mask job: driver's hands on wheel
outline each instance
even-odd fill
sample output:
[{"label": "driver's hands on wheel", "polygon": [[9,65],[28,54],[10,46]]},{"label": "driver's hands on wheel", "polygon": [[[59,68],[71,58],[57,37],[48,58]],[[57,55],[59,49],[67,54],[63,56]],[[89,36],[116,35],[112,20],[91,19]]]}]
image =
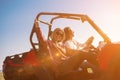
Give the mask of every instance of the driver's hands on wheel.
[{"label": "driver's hands on wheel", "polygon": [[83,49],[83,51],[87,51],[88,52],[90,50],[95,48],[92,44],[92,43],[94,39],[94,37],[92,36],[88,38],[88,39],[85,43]]}]

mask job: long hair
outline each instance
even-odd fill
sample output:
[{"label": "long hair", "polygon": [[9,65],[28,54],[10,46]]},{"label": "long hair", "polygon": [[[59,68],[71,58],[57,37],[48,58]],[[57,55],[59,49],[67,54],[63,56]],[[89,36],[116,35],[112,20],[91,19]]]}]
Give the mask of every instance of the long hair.
[{"label": "long hair", "polygon": [[68,40],[72,39],[73,35],[73,32],[70,27],[65,27],[64,30],[65,34],[65,38],[64,42]]},{"label": "long hair", "polygon": [[[53,31],[52,36],[52,41],[55,42],[62,42],[64,40],[65,36],[65,35],[64,31],[60,28],[57,28]],[[57,37],[58,35],[59,37],[60,38]]]}]

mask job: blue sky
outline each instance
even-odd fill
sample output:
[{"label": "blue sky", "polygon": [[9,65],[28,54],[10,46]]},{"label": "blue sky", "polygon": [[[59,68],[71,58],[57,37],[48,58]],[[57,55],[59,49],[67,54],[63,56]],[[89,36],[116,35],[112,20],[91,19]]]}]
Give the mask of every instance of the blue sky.
[{"label": "blue sky", "polygon": [[[31,47],[29,40],[30,33],[33,25],[34,20],[36,16],[39,12],[56,12],[75,13],[83,13],[88,15],[94,20],[97,25],[99,25],[102,30],[110,37],[112,41],[120,41],[120,37],[118,37],[120,33],[119,29],[120,29],[120,7],[120,1],[118,0],[0,0],[0,65],[1,66],[3,61],[6,56],[24,52],[29,51]],[[2,68],[0,67],[0,69]]]}]

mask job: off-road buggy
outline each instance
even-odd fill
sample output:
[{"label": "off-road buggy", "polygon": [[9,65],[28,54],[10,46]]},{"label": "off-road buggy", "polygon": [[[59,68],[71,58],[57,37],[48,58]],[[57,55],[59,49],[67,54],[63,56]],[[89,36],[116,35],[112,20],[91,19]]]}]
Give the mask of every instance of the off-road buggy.
[{"label": "off-road buggy", "polygon": [[[60,13],[53,13],[45,12],[41,12],[36,16],[31,34],[30,35],[30,42],[32,46],[32,49],[29,51],[24,53],[12,55],[13,56],[7,56],[4,61],[3,64],[3,73],[5,80],[94,80],[94,79],[96,80],[100,78],[102,74],[101,73],[106,70],[109,66],[109,63],[113,64],[111,61],[114,59],[112,58],[116,59],[114,55],[120,52],[120,46],[119,44],[111,43],[111,41],[109,38],[87,15],[81,14]],[[83,23],[88,22],[90,25],[102,39],[104,44],[100,50],[96,47],[97,48],[90,48],[88,52],[84,52],[84,51],[82,52],[91,56],[91,58],[85,60],[77,66],[78,67],[74,69],[67,74],[66,75],[58,76],[56,78],[56,73],[52,70],[55,69],[55,65],[52,64],[56,61],[59,61],[59,56],[57,55],[56,57],[56,53],[51,53],[54,55],[50,55],[50,52],[51,48],[49,47],[51,43],[52,44],[50,36],[51,36],[51,32],[53,31],[54,22],[59,20],[60,19],[64,19],[68,20],[81,21],[78,23]],[[71,64],[69,65],[68,65],[65,67],[73,66],[75,65]],[[43,36],[43,32],[46,32],[45,33],[46,37]],[[62,22],[55,22],[57,23],[62,24]],[[87,32],[87,30],[83,30],[83,32]],[[85,36],[87,35],[83,34],[81,35]],[[62,25],[57,25],[57,27],[60,26]],[[42,30],[41,28],[44,28],[42,32]],[[44,20],[48,19],[47,20],[47,21]],[[79,29],[79,28],[80,27],[76,28]],[[48,29],[44,29],[46,28],[48,28]],[[79,32],[79,30],[76,31]]]}]

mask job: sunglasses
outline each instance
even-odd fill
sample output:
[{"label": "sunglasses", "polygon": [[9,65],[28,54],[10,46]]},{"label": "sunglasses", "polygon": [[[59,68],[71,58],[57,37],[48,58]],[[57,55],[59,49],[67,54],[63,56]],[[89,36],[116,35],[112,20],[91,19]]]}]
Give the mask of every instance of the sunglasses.
[{"label": "sunglasses", "polygon": [[63,36],[63,32],[59,31],[55,33],[57,34],[55,35],[58,35]]}]

